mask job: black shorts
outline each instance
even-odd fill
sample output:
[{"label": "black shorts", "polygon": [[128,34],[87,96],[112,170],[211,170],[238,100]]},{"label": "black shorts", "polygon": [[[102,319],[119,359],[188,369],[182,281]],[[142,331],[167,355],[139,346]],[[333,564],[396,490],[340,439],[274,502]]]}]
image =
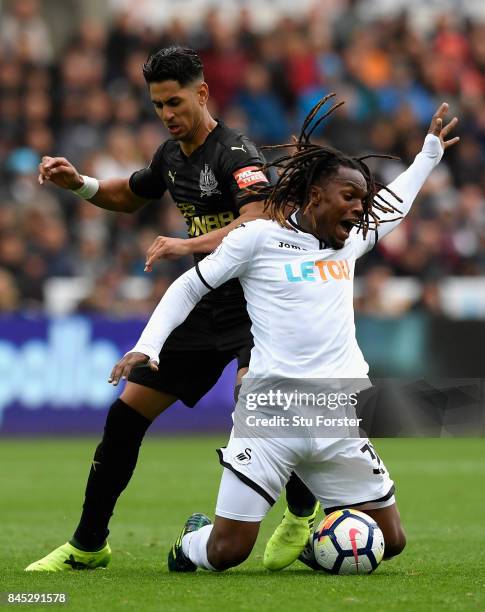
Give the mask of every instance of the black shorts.
[{"label": "black shorts", "polygon": [[174,395],[189,407],[193,407],[215,384],[225,368],[233,359],[237,359],[239,369],[248,366],[253,340],[250,331],[251,323],[246,311],[245,303],[238,299],[221,304],[203,300],[192,311],[184,323],[174,330],[167,340],[159,355],[159,368],[156,373],[147,367],[135,368],[127,380],[138,384]]}]

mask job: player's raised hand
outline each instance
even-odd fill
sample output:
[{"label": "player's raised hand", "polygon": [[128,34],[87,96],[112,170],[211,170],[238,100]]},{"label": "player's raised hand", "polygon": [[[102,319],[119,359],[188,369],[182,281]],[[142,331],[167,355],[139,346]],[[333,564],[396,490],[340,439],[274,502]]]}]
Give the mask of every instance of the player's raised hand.
[{"label": "player's raised hand", "polygon": [[39,166],[39,173],[38,180],[41,185],[46,181],[50,181],[60,187],[67,189],[78,189],[82,187],[84,183],[83,179],[74,166],[67,160],[61,157],[54,157],[44,156]]},{"label": "player's raised hand", "polygon": [[460,139],[459,137],[455,137],[448,140],[445,140],[448,135],[454,128],[458,122],[458,118],[454,117],[449,123],[444,126],[443,125],[444,118],[448,110],[449,106],[446,102],[443,102],[436,111],[432,119],[428,132],[429,133],[439,137],[444,150],[458,143]]},{"label": "player's raised hand", "polygon": [[158,236],[147,250],[144,272],[151,272],[153,263],[159,259],[176,260],[190,253],[191,251],[187,239],[172,238],[164,236]]},{"label": "player's raised hand", "polygon": [[133,368],[143,365],[148,364],[151,370],[158,371],[158,367],[157,363],[149,359],[147,355],[137,352],[129,352],[115,365],[107,381],[115,386],[116,386],[120,380],[126,380]]}]

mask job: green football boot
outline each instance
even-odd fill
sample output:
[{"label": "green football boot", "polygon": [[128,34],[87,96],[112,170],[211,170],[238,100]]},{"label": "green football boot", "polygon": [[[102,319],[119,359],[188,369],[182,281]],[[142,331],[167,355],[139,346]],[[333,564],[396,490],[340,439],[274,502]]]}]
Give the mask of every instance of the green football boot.
[{"label": "green football boot", "polygon": [[182,539],[187,534],[198,530],[207,525],[209,525],[213,522],[205,515],[200,513],[193,513],[187,520],[179,536],[170,550],[168,554],[168,569],[172,572],[192,572],[196,571],[197,567],[184,553],[182,549]]},{"label": "green football boot", "polygon": [[106,568],[111,559],[111,550],[108,542],[101,550],[94,552],[89,552],[78,549],[68,542],[67,542],[39,560],[32,563],[24,569],[27,571],[36,571],[55,572],[71,570],[80,570],[102,568]]},{"label": "green football boot", "polygon": [[315,518],[319,508],[319,503],[317,503],[312,514],[306,517],[300,517],[293,514],[287,507],[282,520],[267,543],[263,558],[263,564],[265,568],[274,571],[282,570],[292,564],[301,554],[308,542],[313,529]]}]

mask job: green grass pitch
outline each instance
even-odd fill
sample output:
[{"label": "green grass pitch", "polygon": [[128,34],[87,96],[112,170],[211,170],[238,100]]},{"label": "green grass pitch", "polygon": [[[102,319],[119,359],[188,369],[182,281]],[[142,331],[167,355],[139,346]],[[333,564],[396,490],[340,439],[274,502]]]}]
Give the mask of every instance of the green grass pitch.
[{"label": "green grass pitch", "polygon": [[[166,554],[187,516],[195,510],[213,514],[220,472],[214,448],[225,441],[221,438],[150,438],[145,442],[133,480],[121,498],[111,525],[112,564],[108,570],[54,574],[26,574],[22,568],[71,536],[79,514],[88,467],[96,441],[84,439],[0,441],[1,488],[0,505],[0,591],[29,592],[67,592],[71,601],[64,608],[73,611],[241,610],[260,612],[282,610],[407,610],[485,610],[485,439],[379,440],[375,443],[397,484],[398,500],[409,543],[401,557],[383,563],[371,576],[343,577],[314,573],[298,563],[283,572],[272,575],[262,567],[263,546],[283,512],[283,500],[269,513],[252,556],[241,567],[219,574],[200,571],[187,575],[171,575],[166,570]],[[54,606],[31,604],[30,608],[48,610]]]}]

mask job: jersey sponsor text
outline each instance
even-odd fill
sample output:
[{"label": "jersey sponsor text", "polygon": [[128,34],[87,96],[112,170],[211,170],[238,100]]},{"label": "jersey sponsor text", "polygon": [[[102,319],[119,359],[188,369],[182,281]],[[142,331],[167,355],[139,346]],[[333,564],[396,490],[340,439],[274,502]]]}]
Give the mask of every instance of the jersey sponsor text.
[{"label": "jersey sponsor text", "polygon": [[333,279],[338,281],[343,280],[350,280],[350,270],[348,262],[345,260],[331,260],[305,261],[298,265],[287,264],[284,266],[286,277],[289,282],[297,282],[306,281],[315,282],[319,280],[326,282]]},{"label": "jersey sponsor text", "polygon": [[217,213],[201,215],[196,215],[196,208],[193,204],[187,203],[176,203],[187,224],[189,237],[196,237],[214,230],[219,229],[228,225],[236,218],[232,211],[224,211]]},{"label": "jersey sponsor text", "polygon": [[246,188],[254,184],[258,183],[263,182],[267,183],[269,181],[259,167],[255,166],[248,166],[235,171],[233,175],[240,189]]},{"label": "jersey sponsor text", "polygon": [[234,219],[234,215],[230,210],[215,214],[209,214],[201,216],[194,216],[187,220],[188,230],[189,237],[196,237],[210,232],[217,229],[220,229],[231,223]]}]

